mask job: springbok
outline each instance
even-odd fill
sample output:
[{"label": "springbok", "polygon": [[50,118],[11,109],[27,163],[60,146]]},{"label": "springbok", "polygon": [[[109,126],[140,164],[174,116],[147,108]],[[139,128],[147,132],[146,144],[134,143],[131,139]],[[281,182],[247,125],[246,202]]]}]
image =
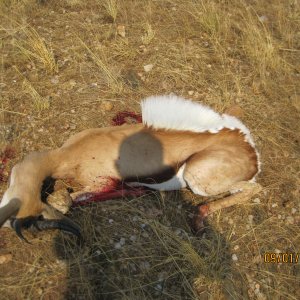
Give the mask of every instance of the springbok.
[{"label": "springbok", "polygon": [[41,201],[41,190],[43,182],[48,176],[58,179],[73,179],[85,187],[84,193],[109,189],[111,181],[124,183],[132,187],[143,186],[154,190],[167,191],[189,187],[193,193],[203,196],[211,196],[230,191],[232,195],[213,204],[199,208],[204,215],[219,208],[226,207],[250,197],[253,190],[258,191],[258,185],[253,182],[260,169],[259,157],[249,131],[245,125],[235,117],[227,114],[220,115],[208,107],[173,95],[150,97],[141,102],[143,124],[138,124],[85,130],[73,136],[58,149],[30,154],[22,161],[14,166],[11,172],[9,185],[0,204],[0,227],[10,219],[10,225],[20,237],[24,238],[21,232],[22,227],[28,228],[33,225],[40,229],[58,228],[80,236],[80,229],[74,222],[58,213],[46,203]]}]

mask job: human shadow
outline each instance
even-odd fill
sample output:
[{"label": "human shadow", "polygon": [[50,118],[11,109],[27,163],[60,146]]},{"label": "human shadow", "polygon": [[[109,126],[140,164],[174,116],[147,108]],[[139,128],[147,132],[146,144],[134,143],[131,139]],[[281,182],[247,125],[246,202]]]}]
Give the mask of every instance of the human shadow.
[{"label": "human shadow", "polygon": [[[194,299],[199,293],[202,299],[210,298],[206,288],[205,282],[223,282],[225,299],[233,287],[229,279],[231,275],[231,254],[227,240],[224,236],[205,221],[205,227],[201,235],[196,237],[191,227],[192,214],[194,210],[193,206],[187,203],[189,193],[184,191],[168,192],[158,192],[152,191],[137,199],[115,200],[73,209],[70,213],[70,217],[80,225],[85,242],[82,246],[77,245],[75,239],[64,233],[57,235],[55,239],[55,249],[59,260],[67,262],[68,272],[64,299]],[[168,180],[176,175],[176,170],[164,164],[164,150],[159,140],[149,132],[142,131],[125,138],[120,146],[118,158],[115,164],[121,176],[127,181],[136,181],[148,183],[160,183]],[[197,284],[197,278],[202,278],[202,283]]]}]

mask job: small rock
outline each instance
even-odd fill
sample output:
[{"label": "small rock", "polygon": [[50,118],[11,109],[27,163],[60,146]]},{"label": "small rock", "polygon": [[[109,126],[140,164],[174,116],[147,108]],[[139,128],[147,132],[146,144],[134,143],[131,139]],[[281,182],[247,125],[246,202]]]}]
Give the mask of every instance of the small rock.
[{"label": "small rock", "polygon": [[52,78],[51,81],[52,84],[58,84],[59,82],[58,76],[56,76]]},{"label": "small rock", "polygon": [[145,238],[149,238],[149,234],[147,232],[143,232],[141,235]]},{"label": "small rock", "polygon": [[115,221],[112,219],[110,219],[108,220],[109,224],[111,224]]},{"label": "small rock", "polygon": [[231,226],[234,222],[233,219],[230,218],[228,221],[228,222]]},{"label": "small rock", "polygon": [[292,207],[291,213],[294,214],[297,212],[297,209],[293,208]]},{"label": "small rock", "polygon": [[145,72],[149,72],[153,69],[154,65],[153,64],[150,64],[146,65],[143,67]]},{"label": "small rock", "polygon": [[139,72],[137,74],[141,80],[142,81],[144,82],[146,79],[143,73]]},{"label": "small rock", "polygon": [[125,238],[121,237],[123,238],[121,238],[119,244],[120,242],[121,246],[124,246],[126,242]]},{"label": "small rock", "polygon": [[271,208],[274,208],[278,206],[278,204],[277,203],[273,203],[271,206],[273,207]]},{"label": "small rock", "polygon": [[147,49],[145,45],[141,45],[139,46],[140,52],[146,53],[144,52],[147,52]]},{"label": "small rock", "polygon": [[75,110],[73,109],[72,108],[71,113],[75,113]]},{"label": "small rock", "polygon": [[73,79],[72,78],[69,82],[69,84],[72,88],[76,85],[76,81]]},{"label": "small rock", "polygon": [[281,250],[277,249],[276,249],[273,251],[277,254],[282,253]]},{"label": "small rock", "polygon": [[130,235],[130,241],[135,242],[137,240],[137,236],[136,235],[132,235],[131,237]]},{"label": "small rock", "polygon": [[195,93],[194,91],[190,90],[189,92],[188,90],[188,95],[191,96]]},{"label": "small rock", "polygon": [[239,249],[239,245],[235,245],[233,249],[236,251]]},{"label": "small rock", "polygon": [[12,259],[12,254],[8,253],[10,254],[6,254],[0,255],[0,264],[4,264],[10,262]]},{"label": "small rock", "polygon": [[253,222],[254,216],[252,215],[248,215],[248,220],[251,225]]},{"label": "small rock", "polygon": [[233,254],[232,257],[233,262],[234,261],[238,261],[238,258],[236,254]]},{"label": "small rock", "polygon": [[294,224],[294,218],[292,216],[288,216],[286,219],[287,224]]},{"label": "small rock", "polygon": [[137,220],[138,222],[139,217],[137,216],[133,216],[132,221],[136,222]]},{"label": "small rock", "polygon": [[257,204],[261,203],[260,199],[258,198],[256,198],[252,201]]},{"label": "small rock", "polygon": [[39,296],[43,295],[44,292],[42,288],[38,288],[37,291],[37,292]]},{"label": "small rock", "polygon": [[101,104],[101,109],[105,111],[111,111],[113,108],[113,103],[109,101],[103,101]]},{"label": "small rock", "polygon": [[115,249],[121,249],[122,247],[121,243],[119,242],[118,242],[114,244]]},{"label": "small rock", "polygon": [[117,28],[117,34],[122,37],[125,38],[126,34],[125,26],[123,25],[118,25]]},{"label": "small rock", "polygon": [[162,291],[163,289],[163,285],[160,283],[158,283],[155,287],[156,290],[158,291]]}]

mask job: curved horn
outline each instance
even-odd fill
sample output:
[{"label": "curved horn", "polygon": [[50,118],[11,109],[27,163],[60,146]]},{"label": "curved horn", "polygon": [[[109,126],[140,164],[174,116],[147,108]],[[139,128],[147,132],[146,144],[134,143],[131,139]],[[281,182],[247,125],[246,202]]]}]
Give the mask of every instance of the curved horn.
[{"label": "curved horn", "polygon": [[18,218],[12,218],[11,221],[11,226],[15,231],[18,237],[26,242],[30,244],[30,242],[23,236],[22,232],[22,228],[28,228],[34,223],[35,217],[33,217],[29,216],[31,217],[22,218],[16,219]]},{"label": "curved horn", "polygon": [[13,215],[17,213],[20,207],[21,203],[21,201],[17,198],[12,198],[7,204],[0,208],[0,227]]},{"label": "curved horn", "polygon": [[56,229],[62,230],[68,232],[78,237],[76,238],[81,238],[80,227],[75,223],[69,219],[65,217],[61,219],[51,219],[37,220],[34,222],[34,226],[39,230]]},{"label": "curved horn", "polygon": [[28,228],[32,225],[40,231],[50,229],[57,229],[65,231],[75,235],[78,239],[78,243],[82,241],[82,239],[79,226],[68,218],[64,217],[61,219],[45,219],[41,216],[36,217],[31,216],[24,218],[11,218],[11,227],[15,230],[18,237],[28,243],[29,243],[27,239],[23,236],[22,232],[22,228]]}]

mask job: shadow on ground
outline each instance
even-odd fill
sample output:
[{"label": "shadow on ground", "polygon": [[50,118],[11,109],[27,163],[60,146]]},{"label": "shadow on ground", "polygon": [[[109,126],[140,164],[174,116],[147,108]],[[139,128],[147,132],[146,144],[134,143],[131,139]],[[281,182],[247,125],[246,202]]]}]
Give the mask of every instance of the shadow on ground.
[{"label": "shadow on ground", "polygon": [[196,237],[189,226],[192,209],[191,205],[187,204],[182,200],[185,196],[183,192],[170,192],[168,193],[155,193],[142,199],[124,200],[114,200],[88,207],[75,209],[71,217],[81,225],[85,241],[84,245],[78,246],[74,239],[66,234],[62,234],[56,237],[55,246],[58,258],[67,261],[68,269],[67,287],[65,293],[65,299],[195,299],[199,294],[201,299],[207,299],[212,295],[220,299],[227,298],[234,293],[233,283],[231,279],[231,253],[225,237],[207,223],[202,237]]}]

